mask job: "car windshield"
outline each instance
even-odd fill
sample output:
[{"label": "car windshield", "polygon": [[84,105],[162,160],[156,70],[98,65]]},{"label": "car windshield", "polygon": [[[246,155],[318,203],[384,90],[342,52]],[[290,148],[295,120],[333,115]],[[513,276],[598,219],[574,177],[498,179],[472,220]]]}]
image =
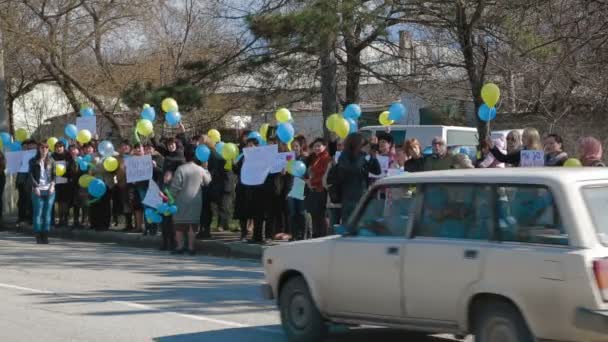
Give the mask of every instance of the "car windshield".
[{"label": "car windshield", "polygon": [[608,207],[608,185],[603,185],[601,186],[587,187],[583,189],[583,194],[588,208],[591,215],[598,235],[603,244],[608,245],[608,210],[605,209]]}]

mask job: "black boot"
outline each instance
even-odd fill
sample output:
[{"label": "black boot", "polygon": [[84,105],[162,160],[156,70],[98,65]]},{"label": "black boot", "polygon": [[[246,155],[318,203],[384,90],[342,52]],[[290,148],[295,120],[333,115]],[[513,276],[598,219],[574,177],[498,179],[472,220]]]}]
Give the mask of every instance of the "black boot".
[{"label": "black boot", "polygon": [[41,233],[37,233],[35,234],[36,242],[37,244],[41,244],[42,242]]},{"label": "black boot", "polygon": [[43,232],[42,234],[41,232],[42,244],[49,244],[48,236],[48,232]]}]

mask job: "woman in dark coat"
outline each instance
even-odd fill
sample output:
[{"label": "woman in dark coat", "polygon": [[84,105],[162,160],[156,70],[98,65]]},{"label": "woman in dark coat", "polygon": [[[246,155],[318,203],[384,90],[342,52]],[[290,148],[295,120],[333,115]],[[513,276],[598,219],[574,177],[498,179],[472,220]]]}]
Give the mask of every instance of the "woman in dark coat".
[{"label": "woman in dark coat", "polygon": [[55,145],[55,152],[51,155],[57,164],[64,164],[66,169],[65,173],[61,178],[57,177],[57,182],[55,187],[56,191],[56,202],[58,205],[59,227],[66,227],[68,223],[69,210],[72,202],[74,190],[72,180],[74,167],[73,164],[75,163],[70,154],[66,149],[66,147],[62,141],[58,141]]},{"label": "woman in dark coat", "polygon": [[344,143],[344,149],[338,161],[337,167],[338,177],[341,181],[342,215],[342,222],[346,223],[369,186],[369,174],[380,175],[381,169],[378,161],[376,158],[376,152],[372,150],[369,156],[362,151],[364,143],[364,137],[359,132],[348,136]]}]

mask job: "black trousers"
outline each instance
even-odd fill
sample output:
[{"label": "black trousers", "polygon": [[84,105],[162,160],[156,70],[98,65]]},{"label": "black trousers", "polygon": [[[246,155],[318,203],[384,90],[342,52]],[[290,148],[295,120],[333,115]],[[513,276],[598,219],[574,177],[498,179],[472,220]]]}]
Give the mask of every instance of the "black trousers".
[{"label": "black trousers", "polygon": [[175,233],[174,233],[172,217],[170,216],[163,216],[162,223],[161,222],[162,243],[161,248],[166,249],[173,250],[175,247]]},{"label": "black trousers", "polygon": [[25,184],[17,184],[18,195],[19,195],[17,204],[18,208],[18,221],[23,222],[32,222],[32,206],[31,195],[28,190]]},{"label": "black trousers", "polygon": [[[253,234],[252,240],[258,242],[262,242],[263,238],[262,234],[264,222],[265,221],[261,218],[255,218],[257,219],[253,219],[254,223]],[[241,238],[246,238],[247,234],[247,219],[242,219],[238,222],[240,222],[241,234]]]},{"label": "black trousers", "polygon": [[327,195],[326,191],[319,192],[315,191],[310,191],[307,195],[306,199],[307,205],[308,210],[312,218],[312,237],[315,238],[322,237],[327,235],[326,209]]},{"label": "black trousers", "polygon": [[98,230],[108,230],[110,226],[111,220],[111,192],[107,191],[104,195],[95,202],[90,205],[89,212],[89,217],[91,228]]}]

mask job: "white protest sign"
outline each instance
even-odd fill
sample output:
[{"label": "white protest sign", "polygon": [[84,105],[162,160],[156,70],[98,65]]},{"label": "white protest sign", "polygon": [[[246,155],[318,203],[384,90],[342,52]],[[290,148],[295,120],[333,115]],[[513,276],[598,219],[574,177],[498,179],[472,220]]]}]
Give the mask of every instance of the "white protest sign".
[{"label": "white protest sign", "polygon": [[162,197],[160,195],[161,190],[160,189],[156,183],[152,180],[150,180],[148,185],[148,189],[146,194],[142,202],[145,205],[155,209],[162,205],[163,201]]},{"label": "white protest sign", "polygon": [[267,145],[265,146],[243,148],[244,160],[240,175],[242,183],[246,185],[259,185],[263,184],[277,158],[278,150],[278,145]]},{"label": "white protest sign", "polygon": [[147,155],[143,156],[132,156],[128,158],[124,159],[127,179],[127,183],[132,183],[140,181],[152,179],[153,171],[153,165],[151,155]]},{"label": "white protest sign", "polygon": [[338,162],[342,152],[340,151],[336,151],[335,154],[334,159],[336,163]]},{"label": "white protest sign", "polygon": [[[55,181],[56,184],[65,184],[69,181],[68,180],[66,177],[56,176]],[[56,161],[55,163],[58,165],[63,165],[67,168],[66,162],[64,161]]]},{"label": "white protest sign", "polygon": [[304,200],[305,183],[302,179],[298,177],[294,177],[293,182],[294,180],[292,188],[288,194],[288,197],[293,198],[300,200]]},{"label": "white protest sign", "polygon": [[14,152],[7,152],[5,153],[6,157],[6,172],[9,174],[13,174],[18,173],[21,166],[23,152],[21,151],[16,151]]},{"label": "white protest sign", "polygon": [[370,173],[369,176],[371,178],[383,178],[387,176],[390,162],[390,157],[386,156],[377,155],[376,158],[378,161],[380,165],[381,170],[381,174],[379,175],[374,175]]},{"label": "white protest sign", "polygon": [[19,170],[20,173],[28,173],[29,171],[29,164],[30,160],[34,158],[37,152],[36,150],[25,150],[27,151],[22,151],[22,157],[21,164]]},{"label": "white protest sign", "polygon": [[287,165],[289,160],[294,160],[295,158],[295,152],[284,152],[282,153],[277,153],[277,155],[274,166],[271,168],[270,173],[278,173],[285,169]]},{"label": "white protest sign", "polygon": [[96,123],[96,116],[87,116],[83,117],[77,117],[76,122],[76,126],[79,132],[80,130],[87,129],[93,135],[95,135],[97,130]]},{"label": "white protest sign", "polygon": [[522,150],[520,153],[520,167],[544,167],[544,151],[540,150]]},{"label": "white protest sign", "polygon": [[405,172],[403,169],[399,168],[389,168],[387,171],[387,177],[389,177],[404,174]]}]

